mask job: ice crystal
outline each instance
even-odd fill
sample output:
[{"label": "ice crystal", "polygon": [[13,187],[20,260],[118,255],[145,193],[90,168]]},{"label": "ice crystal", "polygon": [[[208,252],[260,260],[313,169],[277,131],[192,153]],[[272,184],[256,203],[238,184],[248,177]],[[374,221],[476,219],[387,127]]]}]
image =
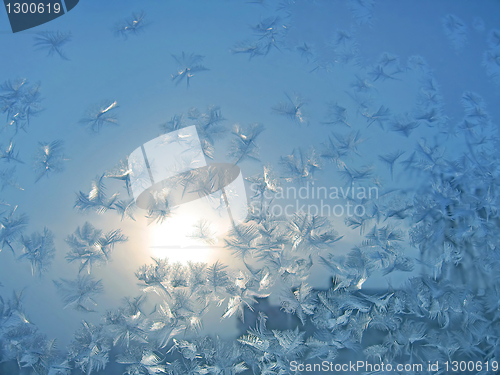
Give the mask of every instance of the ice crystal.
[{"label": "ice crystal", "polygon": [[231,149],[228,155],[235,160],[233,164],[237,164],[247,159],[259,161],[258,156],[258,147],[256,141],[260,134],[264,131],[264,127],[260,124],[254,124],[244,128],[239,125],[235,125],[232,133],[234,136],[232,140]]},{"label": "ice crystal", "polygon": [[484,52],[483,57],[483,65],[485,68],[487,73],[494,82],[498,85],[500,85],[500,47],[491,48]]},{"label": "ice crystal", "polygon": [[313,58],[314,54],[314,51],[312,46],[304,42],[304,43],[301,44],[296,48],[299,53],[300,53],[302,58],[304,58],[308,63],[309,61],[309,60]]},{"label": "ice crystal", "polygon": [[314,179],[314,173],[322,168],[320,161],[317,157],[314,149],[310,150],[309,155],[304,155],[304,152],[300,149],[296,149],[289,155],[280,158],[280,163],[284,172],[283,178],[289,182],[297,182],[302,183],[306,180],[310,180]]},{"label": "ice crystal", "polygon": [[349,154],[346,149],[341,149],[331,136],[329,136],[327,141],[324,145],[324,149],[320,156],[330,162],[334,163],[340,169],[347,167],[345,163],[342,159]]},{"label": "ice crystal", "polygon": [[197,239],[208,245],[214,245],[217,241],[216,233],[210,228],[210,223],[205,220],[200,220],[194,227],[194,232],[189,236],[192,238]]},{"label": "ice crystal", "polygon": [[327,218],[315,215],[304,214],[299,212],[295,214],[289,222],[288,225],[289,232],[291,239],[292,250],[309,253],[313,250],[323,249],[331,247],[333,243],[338,241],[342,238],[336,231],[332,229]]},{"label": "ice crystal", "polygon": [[46,228],[44,228],[43,234],[35,232],[29,236],[22,236],[21,241],[23,248],[23,255],[20,256],[20,259],[27,259],[31,264],[32,274],[40,276],[46,272],[48,267],[50,266],[54,257],[55,253],[54,241],[52,232]]},{"label": "ice crystal", "polygon": [[232,249],[233,255],[240,257],[243,259],[250,256],[255,249],[254,239],[255,241],[258,236],[258,232],[256,226],[252,223],[240,225],[231,229],[231,230],[228,234],[228,238],[225,239],[226,245],[227,247]]},{"label": "ice crystal", "polygon": [[281,305],[283,310],[288,313],[292,313],[297,315],[303,325],[305,324],[307,315],[313,315],[315,306],[313,288],[304,283],[300,283],[302,284],[295,290],[286,289],[283,293],[281,299]]},{"label": "ice crystal", "polygon": [[14,161],[19,163],[23,163],[19,158],[19,152],[15,152],[15,145],[12,140],[11,140],[7,147],[0,146],[0,159],[2,159],[7,162],[9,162]]},{"label": "ice crystal", "polygon": [[384,65],[377,65],[372,68],[372,70],[368,72],[368,74],[371,78],[373,82],[375,82],[379,80],[383,81],[390,80],[401,80],[398,78],[394,77],[395,74],[401,72],[396,68],[389,68]]},{"label": "ice crystal", "polygon": [[34,46],[41,50],[45,49],[48,50],[47,56],[52,56],[55,52],[61,59],[68,60],[64,53],[63,48],[64,45],[71,41],[72,37],[71,33],[69,32],[66,33],[58,31],[59,32],[52,32],[46,31],[44,32],[40,32],[34,37],[35,41]]},{"label": "ice crystal", "polygon": [[203,66],[203,62],[204,56],[191,53],[192,54],[187,54],[183,51],[181,55],[172,55],[172,56],[178,65],[178,71],[172,75],[172,80],[177,85],[185,79],[188,88],[190,84],[190,79],[197,73],[208,70],[207,68]]},{"label": "ice crystal", "polygon": [[1,218],[0,221],[0,243],[1,245],[0,250],[4,250],[5,248],[9,248],[14,254],[15,252],[14,247],[15,243],[19,240],[28,223],[28,216],[24,214],[18,215],[16,214],[17,206],[15,206],[8,215]]},{"label": "ice crystal", "polygon": [[241,42],[237,44],[233,47],[231,48],[231,52],[234,54],[239,54],[243,53],[249,55],[249,60],[256,56],[263,55],[266,53],[263,49],[262,45],[257,41],[253,42]]},{"label": "ice crystal", "polygon": [[467,41],[468,37],[468,29],[464,22],[458,16],[451,14],[447,14],[442,20],[442,24],[444,32],[446,36],[450,41],[454,49],[458,51],[463,48]]},{"label": "ice crystal", "polygon": [[35,161],[34,166],[35,173],[37,174],[36,182],[40,180],[44,176],[49,176],[49,173],[61,173],[64,169],[64,162],[67,161],[64,154],[64,143],[60,139],[49,143],[40,142],[34,157]]},{"label": "ice crystal", "polygon": [[159,356],[148,350],[142,350],[138,348],[134,348],[134,350],[129,351],[124,354],[117,357],[116,362],[118,363],[127,365],[124,375],[160,374],[162,373],[166,373],[167,365],[163,364]]},{"label": "ice crystal", "polygon": [[400,133],[406,137],[407,138],[411,135],[412,131],[416,129],[419,125],[418,122],[411,118],[407,115],[402,115],[404,116],[399,116],[393,119],[392,123],[390,124],[391,128],[392,131]]},{"label": "ice crystal", "polygon": [[347,114],[347,109],[335,102],[330,102],[332,103],[328,103],[328,109],[327,120],[322,123],[329,125],[343,125],[351,127],[348,121]]},{"label": "ice crystal", "polygon": [[166,133],[176,131],[191,125],[195,122],[198,136],[199,136],[203,151],[206,157],[213,158],[214,146],[215,141],[222,138],[226,132],[226,128],[222,123],[227,120],[222,115],[221,108],[218,106],[209,106],[203,114],[197,108],[192,108],[189,112],[187,117],[192,121],[186,121],[184,114],[177,114],[169,121],[160,125],[161,130]]},{"label": "ice crystal", "polygon": [[146,19],[146,15],[143,11],[135,13],[136,12],[132,13],[132,16],[116,24],[114,28],[115,34],[124,38],[124,39],[128,39],[128,35],[136,35],[143,31],[148,26],[148,22]]},{"label": "ice crystal", "polygon": [[391,115],[391,111],[383,106],[379,106],[381,107],[376,111],[373,113],[368,112],[361,114],[367,119],[368,125],[367,127],[371,126],[373,123],[377,122],[382,129],[384,129],[384,122],[388,120],[389,119]]},{"label": "ice crystal", "polygon": [[115,201],[113,207],[121,216],[121,220],[122,220],[126,217],[134,221],[135,221],[135,219],[133,215],[136,208],[135,201],[134,197],[129,199],[124,201],[125,200],[119,200]]},{"label": "ice crystal", "polygon": [[299,95],[295,94],[290,94],[284,93],[288,100],[285,102],[281,102],[277,105],[272,108],[278,114],[286,117],[300,125],[305,124],[307,126],[308,122],[304,115],[303,110],[303,106],[307,103]]},{"label": "ice crystal", "polygon": [[156,222],[158,224],[160,224],[170,217],[172,213],[171,206],[168,189],[163,190],[158,192],[153,192],[153,199],[149,205],[146,217],[149,224]]},{"label": "ice crystal", "polygon": [[232,315],[236,314],[241,321],[244,322],[244,312],[246,308],[253,312],[253,305],[257,303],[257,298],[267,298],[271,293],[265,293],[261,291],[253,289],[254,283],[252,279],[246,280],[244,276],[240,278],[236,279],[236,286],[229,299],[226,310],[222,316],[222,319],[231,317]]},{"label": "ice crystal", "polygon": [[481,33],[485,31],[486,28],[485,21],[480,17],[475,16],[473,20],[473,26],[474,30]]},{"label": "ice crystal", "polygon": [[282,42],[283,35],[286,31],[286,26],[282,25],[280,17],[269,17],[262,20],[259,23],[252,27],[253,30],[258,37],[259,42],[262,44],[262,48],[265,54],[269,53],[269,51],[273,48],[280,50],[280,45]]},{"label": "ice crystal", "polygon": [[262,197],[267,193],[277,193],[280,187],[280,183],[279,179],[275,174],[271,167],[271,166],[266,165],[263,167],[263,171],[262,175],[247,177],[247,179],[251,184],[251,188],[254,193],[255,191],[255,197],[261,196]]},{"label": "ice crystal", "polygon": [[87,194],[80,191],[77,195],[77,198],[74,207],[81,211],[94,211],[101,214],[109,210],[115,209],[115,204],[117,201],[118,193],[113,194],[110,198],[107,197],[106,190],[104,182],[105,174],[97,177],[92,183],[92,187],[91,191]]},{"label": "ice crystal", "polygon": [[349,0],[349,8],[355,20],[358,25],[371,24],[373,15],[373,9],[375,5],[375,0]]},{"label": "ice crystal", "polygon": [[352,33],[346,30],[337,30],[335,33],[334,41],[333,41],[336,46],[341,45],[346,46],[344,45],[349,44],[353,42],[353,38]]},{"label": "ice crystal", "polygon": [[69,350],[69,358],[74,362],[75,366],[88,375],[101,370],[104,370],[109,361],[109,352],[111,348],[110,341],[106,336],[102,326],[95,326],[92,324],[84,321],[81,328],[75,335],[74,339],[70,345]]},{"label": "ice crystal", "polygon": [[121,230],[116,230],[105,233],[97,229],[87,221],[83,226],[76,229],[75,233],[67,237],[66,241],[72,250],[67,254],[66,258],[68,262],[77,262],[81,263],[80,268],[80,272],[85,269],[90,274],[93,265],[109,261],[110,254],[116,244],[127,241],[127,237],[121,234]]},{"label": "ice crystal", "polygon": [[[305,59],[321,80],[336,86],[322,123],[336,127],[330,137],[323,126],[299,135],[298,143],[312,142],[279,159],[281,176],[274,174],[275,164],[249,165],[247,181],[251,184],[251,210],[246,220],[221,238],[216,221],[199,220],[189,237],[213,246],[218,236],[228,252],[239,258],[230,267],[220,262],[176,264],[164,259],[154,259],[135,272],[142,294],[122,300],[121,306],[106,312],[98,326],[85,321],[66,350],[57,351],[54,340],[47,339],[22,311],[21,292],[0,300],[0,372],[51,375],[110,372],[139,375],[152,374],[232,374],[241,373],[284,374],[292,372],[292,363],[317,364],[321,361],[340,363],[361,360],[371,363],[415,363],[490,360],[500,357],[498,346],[500,309],[498,279],[500,264],[498,188],[499,181],[498,135],[483,92],[465,91],[459,100],[464,113],[449,112],[430,65],[420,56],[410,56],[405,69],[396,54],[384,53],[373,61],[365,61],[362,49],[363,29],[373,21],[374,0],[351,0],[346,3],[359,27],[336,31],[327,47],[310,32],[305,43],[296,35],[304,25],[300,18],[318,4],[285,0],[277,5],[259,2],[270,15],[254,25],[246,41],[235,45],[230,52],[262,57],[277,48],[284,58]],[[22,169],[17,149],[24,150],[18,130],[28,130],[29,121],[40,112],[40,88],[22,79],[8,81],[0,86],[0,108],[7,121],[2,133],[0,185],[6,195],[0,202],[0,247],[18,252],[17,256],[30,262],[34,274],[42,274],[54,256],[54,239],[49,229],[25,235],[28,219],[7,203],[23,192],[6,189],[16,185],[16,170]],[[340,176],[348,186],[375,184],[382,191],[373,199],[346,196],[346,203],[364,205],[365,215],[344,217],[345,231],[337,233],[341,220],[296,211],[283,217],[274,211],[287,184],[334,180]],[[67,239],[68,259],[82,265],[76,279],[62,279],[54,281],[65,305],[83,312],[93,311],[103,283],[82,272],[109,259],[113,244],[126,241],[120,230],[103,232],[86,223]],[[128,164],[124,161],[97,177],[88,191],[78,193],[75,206],[79,211],[116,212],[123,218],[134,218],[135,201],[131,195]],[[176,112],[160,129],[166,134],[195,124],[205,156],[216,159],[224,153],[225,118],[219,106],[210,106],[205,110],[192,109],[185,113]],[[268,146],[269,139],[262,138],[262,126],[236,127],[231,136],[230,160],[238,164],[259,158],[257,143]],[[186,193],[204,196],[218,189],[211,168],[187,173],[173,181]],[[36,179],[59,170],[65,160],[60,143],[40,143],[36,157]],[[500,81],[500,39],[498,29],[489,31],[482,61],[491,80]],[[162,223],[173,214],[174,199],[166,190],[154,192],[146,215],[150,222]],[[107,101],[88,111],[83,122],[93,131],[116,122],[116,102]],[[203,328],[211,324],[214,310],[223,320],[240,320],[238,340],[204,335]],[[173,78],[176,85],[205,69],[201,55],[185,54],[174,56],[180,68]],[[442,19],[445,32],[456,50],[463,48],[469,35],[464,22],[450,14]],[[299,124],[304,122],[305,100],[288,94],[285,102],[276,106],[273,111]],[[65,39],[54,33],[37,35],[44,40],[39,46],[62,56]],[[146,23],[143,12],[120,24],[119,33],[125,36],[139,32]],[[394,104],[394,91],[402,87],[397,80],[405,83],[405,100],[413,98],[413,105],[405,109]],[[319,269],[329,277],[330,288],[316,288],[312,283]],[[277,307],[265,299],[278,288],[282,290]],[[283,20],[293,22],[293,40],[285,40],[289,27]],[[376,290],[369,288],[384,279],[390,286]],[[473,27],[480,34],[485,23],[476,18]],[[339,68],[334,78],[329,72],[338,63],[351,65]],[[106,186],[122,185],[120,191],[107,193]],[[379,164],[363,165],[361,155]],[[337,168],[322,167],[322,161],[332,162]],[[390,148],[393,136],[401,144]],[[281,134],[274,125],[269,134]],[[344,93],[353,100],[345,103]],[[168,141],[182,142],[179,136]],[[4,285],[12,281],[3,276]]]},{"label": "ice crystal", "polygon": [[0,191],[3,191],[6,187],[10,187],[21,190],[25,190],[18,184],[16,177],[15,176],[16,168],[15,166],[11,168],[0,169]]},{"label": "ice crystal", "polygon": [[41,101],[40,84],[30,85],[26,79],[18,79],[14,81],[6,81],[0,85],[0,109],[6,116],[6,123],[5,128],[10,129],[14,129],[14,133],[17,134],[19,130],[26,130],[30,122],[31,118],[39,114],[42,110],[40,104]]},{"label": "ice crystal", "polygon": [[337,141],[339,150],[349,156],[351,153],[355,153],[359,155],[358,150],[358,146],[367,139],[361,137],[361,133],[358,131],[352,132],[348,135],[344,135],[333,133],[333,135]]},{"label": "ice crystal", "polygon": [[75,280],[60,279],[59,281],[54,281],[55,286],[57,287],[58,291],[62,298],[62,300],[66,307],[71,307],[79,311],[88,312],[96,312],[89,305],[97,306],[97,304],[92,297],[103,292],[103,288],[101,280],[96,281],[94,278],[89,275],[83,275],[79,274]]},{"label": "ice crystal", "polygon": [[117,125],[118,119],[115,113],[116,108],[118,108],[118,104],[117,101],[104,100],[97,104],[90,107],[85,113],[83,118],[78,122],[85,126],[93,132],[99,133],[102,128],[109,125]]},{"label": "ice crystal", "polygon": [[379,155],[379,159],[383,162],[387,164],[389,167],[390,172],[391,176],[391,179],[393,179],[394,171],[394,165],[397,160],[404,154],[404,151],[400,150],[396,151],[396,152],[385,155]]},{"label": "ice crystal", "polygon": [[104,176],[107,178],[123,181],[125,185],[128,195],[130,195],[130,175],[132,172],[130,168],[129,167],[127,160],[122,160],[119,164],[112,169],[107,171]]}]

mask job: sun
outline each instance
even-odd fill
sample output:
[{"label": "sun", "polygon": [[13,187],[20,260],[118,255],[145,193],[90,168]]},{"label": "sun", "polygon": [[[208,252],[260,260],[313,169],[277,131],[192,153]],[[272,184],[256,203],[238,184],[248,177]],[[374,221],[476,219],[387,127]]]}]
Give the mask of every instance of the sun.
[{"label": "sun", "polygon": [[188,262],[207,262],[209,258],[211,250],[209,245],[206,245],[201,241],[191,237],[197,221],[197,217],[183,215],[173,217],[166,220],[162,223],[158,224],[151,228],[150,233],[150,243],[149,247],[153,257],[158,258],[167,258],[172,262],[179,262],[185,264]]},{"label": "sun", "polygon": [[167,258],[171,262],[179,262],[184,264],[191,262],[211,263],[222,258],[228,258],[227,250],[223,244],[223,236],[231,229],[232,225],[228,211],[220,208],[220,197],[207,196],[172,208],[171,215],[162,223],[151,223],[148,228],[149,256],[157,258]]}]

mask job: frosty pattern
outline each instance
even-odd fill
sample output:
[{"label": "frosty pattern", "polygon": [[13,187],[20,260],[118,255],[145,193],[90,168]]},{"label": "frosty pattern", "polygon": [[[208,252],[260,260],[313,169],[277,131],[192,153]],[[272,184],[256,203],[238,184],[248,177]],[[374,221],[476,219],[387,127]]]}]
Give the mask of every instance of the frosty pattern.
[{"label": "frosty pattern", "polygon": [[[143,4],[145,10],[124,8],[122,22],[113,5],[111,23],[103,28],[88,21],[59,25],[64,31],[41,31],[28,38],[35,52],[15,50],[4,40],[7,56],[0,86],[0,108],[4,121],[0,134],[0,373],[49,375],[96,374],[300,374],[296,364],[345,363],[359,360],[374,364],[423,363],[422,373],[433,373],[426,364],[439,362],[442,374],[448,361],[474,362],[474,373],[493,373],[500,356],[499,227],[498,88],[500,73],[500,30],[495,18],[499,4],[382,3],[371,0],[347,0],[343,2],[274,0],[191,4]],[[361,212],[334,214],[337,207],[362,207]],[[327,216],[319,208],[328,205]]]}]

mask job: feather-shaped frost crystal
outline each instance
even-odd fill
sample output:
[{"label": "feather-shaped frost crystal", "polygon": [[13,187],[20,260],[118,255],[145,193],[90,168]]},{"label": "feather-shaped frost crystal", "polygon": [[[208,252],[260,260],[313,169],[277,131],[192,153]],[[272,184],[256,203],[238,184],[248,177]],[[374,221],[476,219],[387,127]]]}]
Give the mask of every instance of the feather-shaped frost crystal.
[{"label": "feather-shaped frost crystal", "polygon": [[21,241],[23,248],[23,255],[21,255],[19,259],[27,259],[31,264],[32,274],[35,275],[42,276],[50,266],[55,256],[54,237],[52,232],[46,228],[44,228],[43,234],[36,232],[28,236],[22,236]]},{"label": "feather-shaped frost crystal", "polygon": [[390,170],[391,178],[392,179],[393,179],[394,169],[395,162],[404,154],[404,151],[400,150],[396,151],[396,152],[384,155],[379,155],[379,159],[388,165]]},{"label": "feather-shaped frost crystal", "polygon": [[59,281],[54,281],[55,286],[57,287],[58,291],[62,298],[62,300],[66,307],[71,307],[79,311],[88,312],[96,312],[93,309],[97,304],[93,298],[103,292],[102,280],[96,280],[89,275],[83,275],[79,274],[75,280],[60,279]]},{"label": "feather-shaped frost crystal", "polygon": [[390,127],[392,131],[399,133],[403,135],[408,138],[415,129],[419,126],[418,122],[407,115],[399,116],[394,118],[390,124]]},{"label": "feather-shaped frost crystal", "polygon": [[11,140],[9,144],[5,147],[4,147],[0,145],[0,160],[5,160],[3,161],[9,162],[14,161],[19,163],[23,163],[23,162],[19,157],[19,152],[16,152],[14,142]]},{"label": "feather-shaped frost crystal", "polygon": [[114,167],[113,169],[109,170],[105,173],[104,177],[112,179],[119,180],[124,182],[127,193],[130,197],[130,176],[132,172],[131,168],[130,168],[127,160],[121,160],[119,164]]},{"label": "feather-shaped frost crystal", "polygon": [[155,222],[159,225],[172,215],[172,210],[168,190],[164,188],[164,190],[157,192],[153,192],[153,198],[148,208],[148,212],[146,217],[148,220],[148,224]]},{"label": "feather-shaped frost crystal", "polygon": [[116,244],[128,241],[127,237],[123,235],[119,229],[105,233],[97,229],[87,221],[83,226],[76,229],[75,233],[67,237],[66,241],[72,250],[67,254],[66,258],[69,263],[75,261],[81,263],[80,268],[80,272],[85,269],[90,273],[93,265],[109,261],[110,254]]},{"label": "feather-shaped frost crystal", "polygon": [[359,93],[361,92],[365,93],[370,92],[370,91],[375,89],[373,85],[371,84],[367,78],[362,77],[358,75],[355,76],[356,80],[350,84],[350,86],[354,91]]},{"label": "feather-shaped frost crystal", "polygon": [[338,169],[342,169],[346,167],[345,163],[342,159],[349,154],[347,151],[340,148],[339,146],[331,136],[329,136],[328,141],[324,143],[324,148],[320,156],[330,162],[335,163]]},{"label": "feather-shaped frost crystal", "polygon": [[94,211],[100,214],[104,213],[108,210],[112,210],[116,209],[115,204],[117,200],[119,193],[115,193],[108,199],[106,192],[106,188],[104,182],[105,174],[97,177],[91,184],[92,188],[88,194],[81,191],[77,194],[76,201],[74,207],[80,211],[84,212],[87,211]]},{"label": "feather-shaped frost crystal", "polygon": [[314,50],[312,46],[304,42],[305,43],[303,43],[296,47],[297,51],[301,54],[301,57],[305,59],[308,63],[309,61],[309,60],[313,58],[314,54]]},{"label": "feather-shaped frost crystal", "polygon": [[328,125],[343,125],[351,127],[348,121],[347,114],[347,109],[335,102],[328,103],[328,108],[327,119],[321,123]]},{"label": "feather-shaped frost crystal", "polygon": [[239,125],[235,125],[232,133],[234,136],[232,140],[229,156],[235,160],[234,165],[248,159],[258,161],[258,153],[259,149],[257,145],[256,141],[259,136],[264,130],[264,126],[260,124],[254,124],[244,128]]},{"label": "feather-shaped frost crystal", "polygon": [[264,55],[266,53],[265,52],[262,45],[257,41],[253,42],[241,42],[237,44],[233,47],[231,48],[231,52],[234,54],[248,54],[249,56],[249,60],[256,56]]},{"label": "feather-shaped frost crystal", "polygon": [[118,119],[116,113],[116,108],[118,108],[118,103],[115,101],[104,100],[97,104],[90,107],[89,108],[84,115],[84,117],[78,122],[85,126],[93,132],[99,133],[102,128],[109,125],[118,125]]},{"label": "feather-shaped frost crystal", "polygon": [[36,183],[44,176],[48,177],[50,173],[61,173],[64,169],[64,162],[67,161],[64,154],[64,143],[60,139],[49,143],[40,142],[34,156],[35,162],[33,167],[36,174]]},{"label": "feather-shaped frost crystal", "polygon": [[336,30],[333,42],[335,46],[343,45],[344,47],[348,44],[352,43],[353,41],[353,37],[351,33],[349,31],[345,30]]},{"label": "feather-shaped frost crystal", "polygon": [[59,55],[59,57],[65,60],[68,60],[63,50],[63,46],[71,41],[72,37],[71,32],[66,33],[58,31],[56,32],[45,31],[36,33],[34,46],[41,50],[48,50],[47,56],[51,56],[55,54]]},{"label": "feather-shaped frost crystal", "polygon": [[500,47],[496,47],[488,50],[483,54],[483,63],[482,63],[485,68],[487,73],[494,82],[498,85],[500,85]]},{"label": "feather-shaped frost crystal", "polygon": [[336,242],[340,240],[343,236],[339,236],[337,232],[332,228],[327,218],[316,215],[310,215],[302,213],[296,213],[291,219],[288,224],[288,227],[291,239],[292,246],[292,250],[301,251],[308,253],[314,250],[329,248]]},{"label": "feather-shaped frost crystal", "polygon": [[122,364],[127,365],[124,375],[161,374],[167,374],[167,365],[161,363],[164,361],[156,354],[146,349],[136,348],[135,347],[125,353],[118,356],[115,362]]},{"label": "feather-shaped frost crystal", "polygon": [[82,326],[75,334],[75,336],[69,347],[69,359],[74,363],[76,368],[80,369],[84,373],[88,375],[99,371],[104,370],[109,361],[109,352],[111,348],[110,341],[106,334],[104,327],[101,325],[96,326],[83,320]]},{"label": "feather-shaped frost crystal", "polygon": [[15,176],[16,171],[16,167],[15,166],[11,168],[0,169],[0,191],[3,191],[6,187],[10,187],[21,190],[25,190],[20,186],[19,185]]},{"label": "feather-shaped frost crystal", "polygon": [[391,110],[383,106],[380,106],[378,110],[373,113],[369,113],[369,112],[362,113],[363,116],[367,119],[368,125],[367,127],[369,127],[375,122],[377,122],[381,128],[382,129],[384,129],[384,122],[388,120],[389,119],[391,115]]},{"label": "feather-shaped frost crystal", "polygon": [[214,245],[217,241],[216,233],[211,229],[210,223],[205,220],[200,220],[194,227],[194,231],[189,237],[200,240],[202,242],[208,245]]},{"label": "feather-shaped frost crystal", "polygon": [[136,35],[143,31],[148,25],[148,21],[146,20],[146,16],[145,12],[141,11],[142,12],[136,12],[132,13],[132,16],[116,24],[114,28],[116,35],[127,39],[129,35]]},{"label": "feather-shaped frost crystal", "polygon": [[263,52],[263,54],[268,54],[270,50],[274,48],[281,51],[280,47],[283,43],[284,36],[286,35],[287,30],[287,26],[282,23],[280,17],[276,16],[272,16],[264,19],[254,26],[252,28],[254,32],[257,36],[259,45]]},{"label": "feather-shaped frost crystal", "polygon": [[6,129],[13,129],[16,135],[20,129],[25,131],[30,122],[31,118],[39,114],[42,110],[40,104],[41,101],[40,84],[30,85],[26,79],[18,79],[13,81],[6,81],[0,85],[0,109],[7,117]]},{"label": "feather-shaped frost crystal", "polygon": [[308,122],[303,113],[303,108],[306,103],[299,95],[294,93],[290,94],[284,93],[288,101],[281,102],[272,108],[277,114],[284,116],[295,122],[300,125],[307,125]]},{"label": "feather-shaped frost crystal", "polygon": [[353,152],[359,155],[358,146],[366,140],[365,138],[362,138],[361,133],[358,131],[352,132],[347,135],[338,134],[334,133],[333,134],[338,143],[337,143],[339,150],[347,155],[351,154]]},{"label": "feather-shaped frost crystal", "polygon": [[253,176],[246,178],[251,184],[251,188],[255,194],[254,197],[263,196],[267,193],[273,194],[278,192],[280,187],[280,181],[279,177],[275,174],[270,165],[265,165],[263,168],[263,173],[260,175]]},{"label": "feather-shaped frost crystal", "polygon": [[172,55],[173,59],[175,60],[178,65],[178,69],[176,73],[172,75],[172,80],[177,85],[185,79],[187,87],[189,87],[191,78],[197,73],[208,70],[203,64],[204,56],[200,55],[197,55],[193,53],[188,54],[184,52],[180,55]]},{"label": "feather-shaped frost crystal", "polygon": [[380,65],[376,65],[376,66],[372,68],[372,70],[368,72],[368,74],[374,82],[379,80],[383,81],[390,80],[401,80],[398,78],[394,77],[395,74],[401,72],[397,69],[392,68],[387,68],[386,66]]},{"label": "feather-shaped frost crystal", "polygon": [[243,261],[246,257],[250,256],[255,249],[255,245],[254,241],[258,238],[258,233],[257,229],[253,223],[249,223],[232,228],[228,235],[228,238],[225,239],[226,247],[231,248],[233,252],[233,254],[243,259]]},{"label": "feather-shaped frost crystal", "polygon": [[10,214],[1,218],[0,221],[0,250],[4,250],[7,246],[13,253],[15,253],[14,248],[15,243],[19,240],[26,227],[28,223],[28,217],[26,214],[16,215],[17,206],[11,210]]},{"label": "feather-shaped frost crystal", "polygon": [[315,306],[313,288],[303,282],[299,287],[294,290],[287,289],[282,293],[281,298],[281,307],[285,312],[295,314],[298,316],[301,321],[302,325],[304,325],[306,321],[306,317],[314,314],[314,310]]},{"label": "feather-shaped frost crystal", "polygon": [[212,292],[217,293],[226,288],[230,282],[227,270],[227,266],[218,261],[214,263],[214,264],[207,268],[206,274],[207,280],[207,284]]},{"label": "feather-shaped frost crystal", "polygon": [[463,20],[461,20],[457,15],[449,14],[442,18],[442,24],[444,32],[446,36],[450,41],[454,49],[458,51],[463,48],[467,41],[468,37],[468,29]]},{"label": "feather-shaped frost crystal", "polygon": [[348,5],[353,17],[358,25],[362,25],[366,24],[371,25],[373,14],[373,9],[375,5],[375,0],[349,0]]},{"label": "feather-shaped frost crystal", "polygon": [[135,221],[134,214],[134,212],[137,207],[135,204],[135,198],[131,198],[127,200],[118,200],[114,203],[113,208],[121,215],[121,219],[123,222],[123,219],[127,217],[128,218],[134,221]]},{"label": "feather-shaped frost crystal", "polygon": [[307,155],[300,148],[293,150],[292,154],[280,158],[279,162],[283,171],[283,177],[286,181],[303,183],[305,181],[314,179],[314,174],[322,168],[321,162],[317,156],[315,151],[313,148]]},{"label": "feather-shaped frost crystal", "polygon": [[157,294],[161,296],[166,296],[170,295],[170,291],[167,288],[166,284],[171,267],[167,260],[161,259],[157,259],[153,258],[154,264],[152,265],[145,265],[140,268],[135,274],[137,279],[142,282],[139,284],[144,292],[154,291]]}]

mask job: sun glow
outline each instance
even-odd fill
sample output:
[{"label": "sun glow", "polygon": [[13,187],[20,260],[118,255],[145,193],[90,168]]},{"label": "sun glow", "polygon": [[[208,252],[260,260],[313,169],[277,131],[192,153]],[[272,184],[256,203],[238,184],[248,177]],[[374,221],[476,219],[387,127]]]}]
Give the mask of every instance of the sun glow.
[{"label": "sun glow", "polygon": [[180,262],[185,264],[189,262],[198,262],[211,263],[228,254],[222,243],[221,238],[231,229],[231,222],[227,210],[220,208],[221,193],[216,193],[172,208],[171,216],[162,223],[151,223],[149,227],[149,251],[151,257],[162,258],[167,258],[172,262]]},{"label": "sun glow", "polygon": [[150,230],[150,247],[151,256],[157,258],[167,258],[172,262],[180,262],[185,264],[188,262],[208,262],[212,251],[211,245],[205,244],[202,240],[192,237],[195,230],[195,226],[199,220],[196,216],[176,215],[162,223],[154,225]]}]

